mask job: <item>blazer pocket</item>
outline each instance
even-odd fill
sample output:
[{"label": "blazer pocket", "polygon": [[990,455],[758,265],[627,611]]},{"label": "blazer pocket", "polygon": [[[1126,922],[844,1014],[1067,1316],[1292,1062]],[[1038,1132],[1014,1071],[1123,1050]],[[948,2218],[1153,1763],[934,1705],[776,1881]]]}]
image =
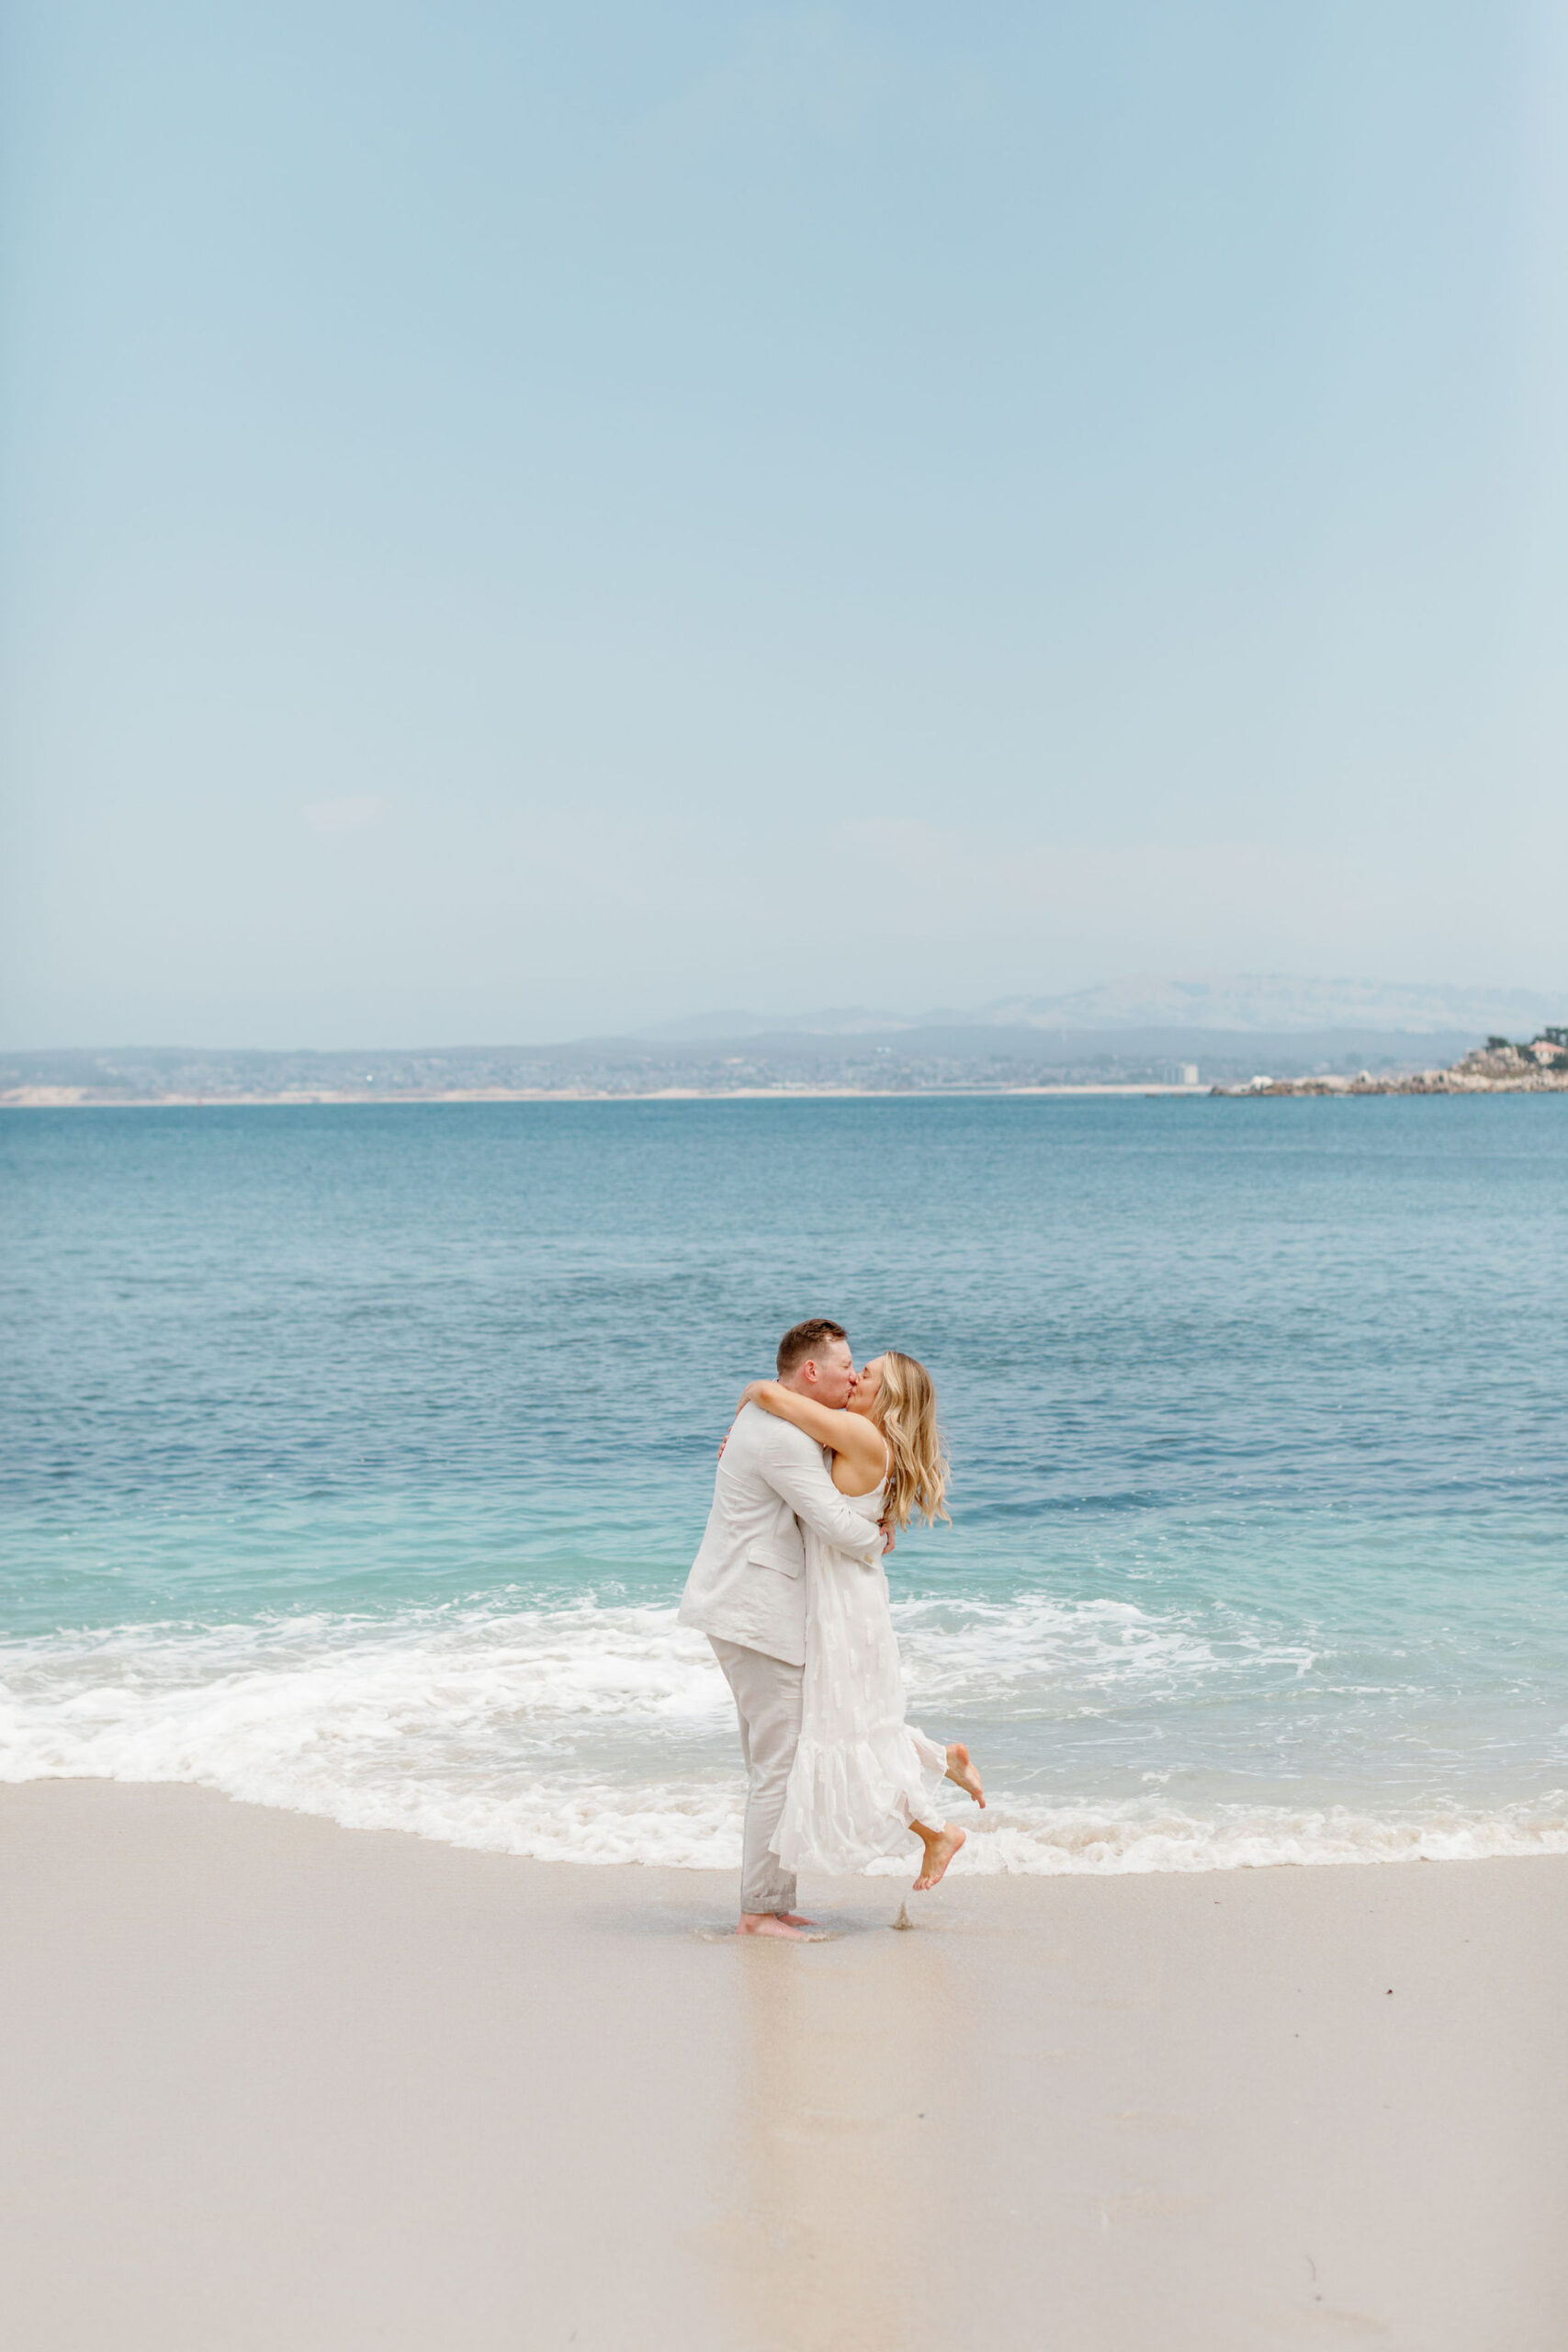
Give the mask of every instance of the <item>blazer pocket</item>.
[{"label": "blazer pocket", "polygon": [[798,1577],[804,1571],[804,1550],[795,1551],[784,1545],[763,1540],[753,1543],[747,1554],[748,1564],[771,1569],[788,1577]]}]

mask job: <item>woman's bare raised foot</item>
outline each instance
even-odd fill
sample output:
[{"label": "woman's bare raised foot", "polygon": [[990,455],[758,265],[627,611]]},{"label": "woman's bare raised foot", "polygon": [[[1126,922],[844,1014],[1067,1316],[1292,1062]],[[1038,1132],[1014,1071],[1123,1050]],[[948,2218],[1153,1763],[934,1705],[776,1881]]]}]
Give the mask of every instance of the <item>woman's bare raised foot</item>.
[{"label": "woman's bare raised foot", "polygon": [[939,1883],[951,1861],[965,1841],[966,1832],[949,1825],[940,1832],[931,1835],[920,1832],[925,1849],[925,1860],[921,1873],[914,1883],[914,1891],[929,1891]]},{"label": "woman's bare raised foot", "polygon": [[968,1794],[981,1809],[985,1809],[986,1802],[979,1774],[972,1763],[967,1747],[955,1741],[948,1745],[946,1752],[946,1777]]}]

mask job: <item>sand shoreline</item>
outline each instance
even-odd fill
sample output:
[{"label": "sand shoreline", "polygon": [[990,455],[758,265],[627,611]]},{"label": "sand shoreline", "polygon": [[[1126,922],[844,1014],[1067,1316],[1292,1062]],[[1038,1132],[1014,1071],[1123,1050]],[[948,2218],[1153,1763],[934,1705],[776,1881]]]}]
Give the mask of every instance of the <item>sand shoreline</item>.
[{"label": "sand shoreline", "polygon": [[1568,2034],[1558,1981],[1568,1858],[1108,1878],[961,1879],[915,1909],[916,1934],[888,1933],[902,1891],[886,1879],[810,1885],[835,1938],[807,1949],[739,1947],[728,1934],[728,1874],[526,1862],[240,1804],[205,1791],[78,1781],[0,1789],[0,2035],[7,2124],[0,2207],[0,2335],[28,2352],[524,2352],[552,2344],[705,2352],[1265,2352],[1273,2346],[1373,2342],[1426,2352],[1555,2352],[1568,2282],[1559,2215],[1568,2188]]},{"label": "sand shoreline", "polygon": [[1367,1081],[1310,1080],[1244,1084],[1177,1084],[1163,1082],[934,1086],[904,1088],[810,1087],[666,1088],[628,1091],[578,1089],[480,1089],[378,1093],[324,1090],[236,1094],[101,1095],[73,1088],[37,1087],[0,1093],[0,1110],[369,1106],[525,1102],[563,1104],[698,1102],[984,1100],[1032,1098],[1172,1098],[1197,1100],[1327,1099],[1351,1101],[1391,1096],[1471,1100],[1484,1096],[1568,1093],[1568,1078],[1549,1074],[1514,1080],[1450,1080],[1446,1074],[1422,1073],[1414,1078]]},{"label": "sand shoreline", "polygon": [[1209,1097],[1213,1088],[1150,1082],[1122,1084],[968,1086],[910,1088],[795,1087],[710,1089],[671,1088],[615,1091],[578,1089],[481,1089],[378,1094],[330,1090],[220,1095],[177,1094],[135,1097],[89,1094],[85,1090],[43,1087],[15,1090],[0,1095],[0,1110],[49,1108],[301,1107],[344,1104],[369,1106],[489,1102],[604,1102],[964,1099],[1025,1096],[1147,1096]]}]

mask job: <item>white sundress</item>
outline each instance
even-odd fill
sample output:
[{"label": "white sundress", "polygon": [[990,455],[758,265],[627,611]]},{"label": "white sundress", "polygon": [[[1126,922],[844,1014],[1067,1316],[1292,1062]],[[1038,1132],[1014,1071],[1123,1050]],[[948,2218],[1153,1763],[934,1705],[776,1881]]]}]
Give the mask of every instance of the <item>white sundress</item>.
[{"label": "white sundress", "polygon": [[[886,1569],[881,1557],[870,1567],[805,1529],[807,1623],[801,1734],[773,1849],[786,1871],[810,1865],[837,1874],[857,1871],[879,1858],[912,1860],[910,1826],[916,1817],[931,1826],[942,1818],[935,1799],[946,1770],[946,1751],[906,1721],[906,1702]],[[874,1524],[882,1515],[886,1480],[867,1495],[841,1498]]]}]

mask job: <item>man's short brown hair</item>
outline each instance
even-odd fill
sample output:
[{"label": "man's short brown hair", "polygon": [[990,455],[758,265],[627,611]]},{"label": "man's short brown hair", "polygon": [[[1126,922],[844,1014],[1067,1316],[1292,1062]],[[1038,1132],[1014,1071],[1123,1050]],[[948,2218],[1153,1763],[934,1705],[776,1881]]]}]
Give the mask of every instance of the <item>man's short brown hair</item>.
[{"label": "man's short brown hair", "polygon": [[847,1341],[847,1334],[843,1327],[829,1318],[818,1317],[798,1322],[783,1336],[777,1351],[777,1376],[783,1381],[805,1360],[816,1356],[828,1340]]}]

